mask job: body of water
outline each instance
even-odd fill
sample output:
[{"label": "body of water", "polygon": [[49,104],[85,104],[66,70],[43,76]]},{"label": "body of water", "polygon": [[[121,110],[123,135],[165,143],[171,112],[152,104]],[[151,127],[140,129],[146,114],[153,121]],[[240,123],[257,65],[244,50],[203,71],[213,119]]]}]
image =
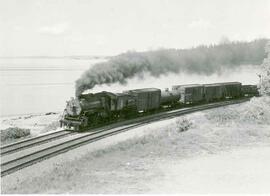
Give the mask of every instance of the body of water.
[{"label": "body of water", "polygon": [[0,59],[0,79],[1,83],[0,85],[1,89],[0,93],[1,99],[0,116],[21,114],[36,113],[55,111],[62,111],[65,106],[65,101],[75,94],[75,82],[85,70],[95,63],[106,60],[104,59],[91,59],[67,58],[69,57],[61,58],[42,58],[4,58]]}]

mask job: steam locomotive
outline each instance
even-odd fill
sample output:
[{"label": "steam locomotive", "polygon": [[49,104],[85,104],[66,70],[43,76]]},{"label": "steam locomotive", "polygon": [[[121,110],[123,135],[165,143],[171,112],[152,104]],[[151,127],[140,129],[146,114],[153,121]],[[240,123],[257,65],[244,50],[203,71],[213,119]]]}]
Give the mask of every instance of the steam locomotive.
[{"label": "steam locomotive", "polygon": [[206,103],[230,99],[235,99],[245,97],[258,96],[259,94],[258,89],[256,85],[243,85],[239,82],[228,82],[224,83],[204,84],[198,84],[178,85],[172,86],[170,91],[167,87],[164,91],[157,88],[147,88],[123,91],[122,93],[114,93],[105,91],[97,93],[80,94],[79,96],[68,101],[60,122],[60,125],[66,127],[71,128],[76,131],[81,131],[91,127],[121,119],[131,118],[139,115],[143,115],[147,113],[151,113],[173,108],[181,107],[188,104],[195,104]]}]

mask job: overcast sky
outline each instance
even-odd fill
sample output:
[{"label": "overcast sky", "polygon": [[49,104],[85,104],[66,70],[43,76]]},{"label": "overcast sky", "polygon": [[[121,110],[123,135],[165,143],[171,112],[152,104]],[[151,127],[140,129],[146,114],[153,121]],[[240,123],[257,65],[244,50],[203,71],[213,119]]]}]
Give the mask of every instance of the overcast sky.
[{"label": "overcast sky", "polygon": [[270,0],[0,0],[0,56],[33,56],[94,55],[114,55],[129,50],[145,50],[161,48],[185,48],[203,44],[218,43],[222,37],[227,37],[231,40],[251,40],[257,38],[265,37],[270,38]]}]

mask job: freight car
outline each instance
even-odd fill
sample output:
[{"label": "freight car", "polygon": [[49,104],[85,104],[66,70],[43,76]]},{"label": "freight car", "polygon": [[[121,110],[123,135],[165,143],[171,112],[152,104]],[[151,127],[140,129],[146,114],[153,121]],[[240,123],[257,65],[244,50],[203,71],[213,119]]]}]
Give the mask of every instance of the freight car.
[{"label": "freight car", "polygon": [[259,93],[257,85],[242,85],[241,90],[242,96],[251,96],[249,95],[258,96],[259,94]]},{"label": "freight car", "polygon": [[205,84],[204,87],[204,99],[207,103],[208,102],[216,101],[224,99],[224,87],[223,85],[218,83],[213,83],[215,84]]},{"label": "freight car", "polygon": [[228,82],[226,83],[220,83],[218,84],[223,85],[224,89],[223,89],[224,91],[224,95],[223,93],[224,98],[236,98],[241,96],[241,88],[242,84],[239,82]]},{"label": "freight car", "polygon": [[204,99],[204,86],[199,84],[190,84],[188,85],[177,85],[172,87],[172,91],[177,92],[180,96],[180,103],[185,104],[198,103],[203,101]]},{"label": "freight car", "polygon": [[99,93],[91,94],[93,93],[83,94],[79,95],[76,99],[73,98],[69,101],[68,101],[61,120],[60,121],[61,125],[78,130],[82,130],[86,128],[114,121],[120,119],[130,118],[136,116],[140,113],[143,114],[156,112],[165,108],[173,108],[177,106],[179,107],[186,104],[197,104],[201,102],[205,102],[207,103],[227,99],[233,99],[246,96],[256,96],[259,94],[256,86],[252,85],[243,85],[238,82],[228,82],[226,83],[202,84],[182,85],[176,85],[172,87],[172,91],[166,88],[164,92],[157,88],[152,88],[138,89],[125,91],[122,93],[113,93],[104,91]]},{"label": "freight car", "polygon": [[158,109],[160,107],[161,95],[161,90],[156,88],[146,88],[144,89],[138,89],[126,91],[123,91],[126,93],[133,96],[136,104],[136,108],[138,112],[145,112]]}]

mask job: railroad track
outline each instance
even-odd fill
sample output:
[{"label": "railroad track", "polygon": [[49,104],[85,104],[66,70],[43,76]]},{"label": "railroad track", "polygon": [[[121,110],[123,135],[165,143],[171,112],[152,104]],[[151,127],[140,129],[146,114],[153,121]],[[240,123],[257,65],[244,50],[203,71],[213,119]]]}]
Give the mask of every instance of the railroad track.
[{"label": "railroad track", "polygon": [[70,131],[65,130],[62,130],[54,132],[47,134],[27,139],[17,142],[12,143],[7,145],[1,146],[0,150],[1,152],[1,156],[4,156],[18,151],[21,150],[32,147],[36,145],[39,145],[44,143],[49,142],[53,140],[61,138],[69,135],[72,134]]},{"label": "railroad track", "polygon": [[113,125],[95,129],[94,132],[79,134],[78,137],[72,138],[60,143],[41,149],[39,149],[33,152],[16,157],[2,161],[1,159],[1,176],[4,176],[10,173],[12,173],[20,169],[28,166],[40,161],[70,150],[89,143],[123,132],[127,131],[133,128],[142,126],[151,122],[173,118],[177,116],[203,110],[234,104],[241,103],[250,99],[242,99],[240,100],[234,100],[214,103],[186,108],[155,114],[148,116],[140,117],[135,119],[129,120]]}]

